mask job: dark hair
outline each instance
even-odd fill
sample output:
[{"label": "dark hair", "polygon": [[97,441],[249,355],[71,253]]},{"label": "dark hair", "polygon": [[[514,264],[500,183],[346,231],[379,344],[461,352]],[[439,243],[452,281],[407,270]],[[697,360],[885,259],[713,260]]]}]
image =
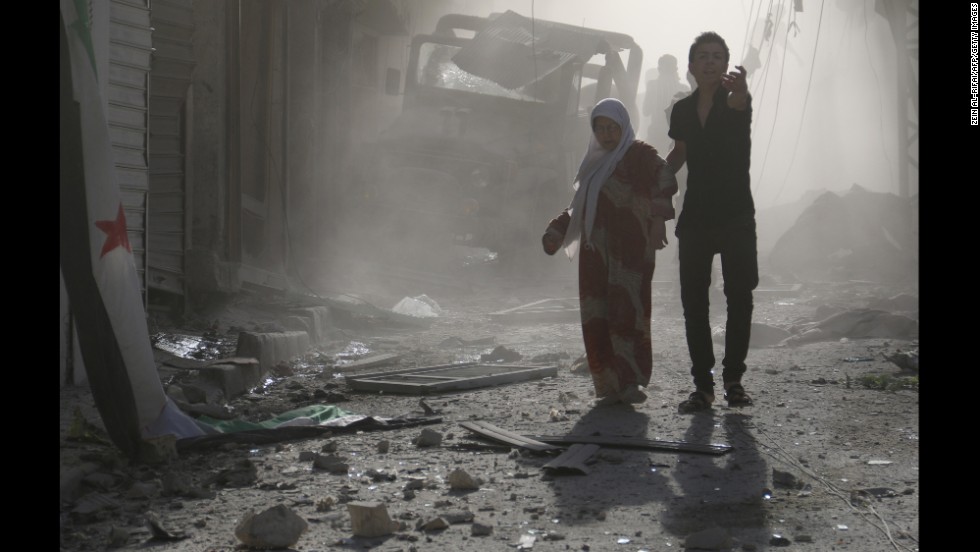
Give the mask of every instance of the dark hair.
[{"label": "dark hair", "polygon": [[724,39],[718,34],[709,30],[697,36],[689,51],[689,62],[693,62],[695,51],[699,46],[709,43],[717,43],[721,45],[724,50],[726,63],[730,61],[730,52]]}]

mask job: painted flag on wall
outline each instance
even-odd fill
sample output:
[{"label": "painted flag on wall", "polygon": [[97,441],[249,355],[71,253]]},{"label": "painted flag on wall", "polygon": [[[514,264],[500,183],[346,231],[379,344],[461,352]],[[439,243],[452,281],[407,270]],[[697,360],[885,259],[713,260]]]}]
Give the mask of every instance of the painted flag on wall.
[{"label": "painted flag on wall", "polygon": [[135,262],[128,237],[125,213],[115,175],[105,104],[98,82],[108,77],[98,73],[95,53],[98,40],[108,43],[108,32],[97,38],[93,32],[92,12],[89,0],[61,0],[60,95],[60,254],[61,268],[74,317],[82,358],[97,407],[113,443],[131,458],[138,458],[141,439],[173,433],[178,439],[204,434],[197,424],[177,408],[163,391],[153,355]]}]

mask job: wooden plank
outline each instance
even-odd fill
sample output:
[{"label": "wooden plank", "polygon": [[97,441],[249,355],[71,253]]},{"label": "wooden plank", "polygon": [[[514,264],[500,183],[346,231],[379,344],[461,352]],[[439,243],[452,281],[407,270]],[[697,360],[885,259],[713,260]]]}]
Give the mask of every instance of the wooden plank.
[{"label": "wooden plank", "polygon": [[723,444],[699,444],[682,441],[668,441],[620,436],[582,435],[567,435],[563,436],[531,436],[530,439],[537,441],[556,445],[593,444],[615,448],[622,448],[652,450],[663,450],[681,452],[701,453],[715,455],[721,455],[730,451],[733,447]]},{"label": "wooden plank", "polygon": [[574,444],[561,455],[544,465],[543,468],[550,473],[557,474],[587,475],[590,471],[586,468],[585,464],[600,447],[594,444]]},{"label": "wooden plank", "polygon": [[459,423],[462,427],[485,438],[538,452],[562,450],[562,447],[552,445],[532,439],[498,427],[485,421],[465,421]]}]

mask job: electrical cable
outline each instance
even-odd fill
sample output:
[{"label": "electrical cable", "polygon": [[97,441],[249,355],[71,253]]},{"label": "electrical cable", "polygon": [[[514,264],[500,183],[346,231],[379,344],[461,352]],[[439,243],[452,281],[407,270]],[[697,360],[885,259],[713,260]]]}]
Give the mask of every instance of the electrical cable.
[{"label": "electrical cable", "polygon": [[821,32],[825,2],[827,0],[822,0],[820,12],[811,62],[811,66],[804,98],[804,100],[796,137],[789,167],[786,174],[781,183],[778,191],[772,202],[773,206],[780,196],[791,173],[795,161],[800,138],[802,131],[809,96],[811,88]]},{"label": "electrical cable", "polygon": [[771,150],[772,141],[775,134],[775,128],[778,117],[778,113],[781,96],[781,89],[785,72],[785,63],[787,56],[787,50],[788,38],[791,26],[787,23],[781,62],[779,82],[777,86],[777,96],[770,131],[769,141],[767,143],[760,172],[756,184],[756,190],[760,186],[764,175],[768,157]]}]

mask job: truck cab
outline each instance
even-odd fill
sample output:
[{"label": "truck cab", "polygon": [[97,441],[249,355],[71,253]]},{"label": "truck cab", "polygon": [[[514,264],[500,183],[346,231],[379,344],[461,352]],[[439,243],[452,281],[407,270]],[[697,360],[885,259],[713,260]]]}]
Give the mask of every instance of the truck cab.
[{"label": "truck cab", "polygon": [[630,36],[528,18],[511,11],[486,17],[451,14],[441,17],[432,34],[413,36],[406,74],[402,109],[394,124],[363,150],[359,186],[363,187],[363,217],[383,235],[411,239],[413,256],[428,251],[435,253],[453,245],[487,248],[502,262],[515,262],[532,254],[540,256],[540,235],[550,219],[568,205],[572,195],[571,185],[589,138],[589,112],[602,97],[617,97],[626,104],[635,118],[642,52]]}]

